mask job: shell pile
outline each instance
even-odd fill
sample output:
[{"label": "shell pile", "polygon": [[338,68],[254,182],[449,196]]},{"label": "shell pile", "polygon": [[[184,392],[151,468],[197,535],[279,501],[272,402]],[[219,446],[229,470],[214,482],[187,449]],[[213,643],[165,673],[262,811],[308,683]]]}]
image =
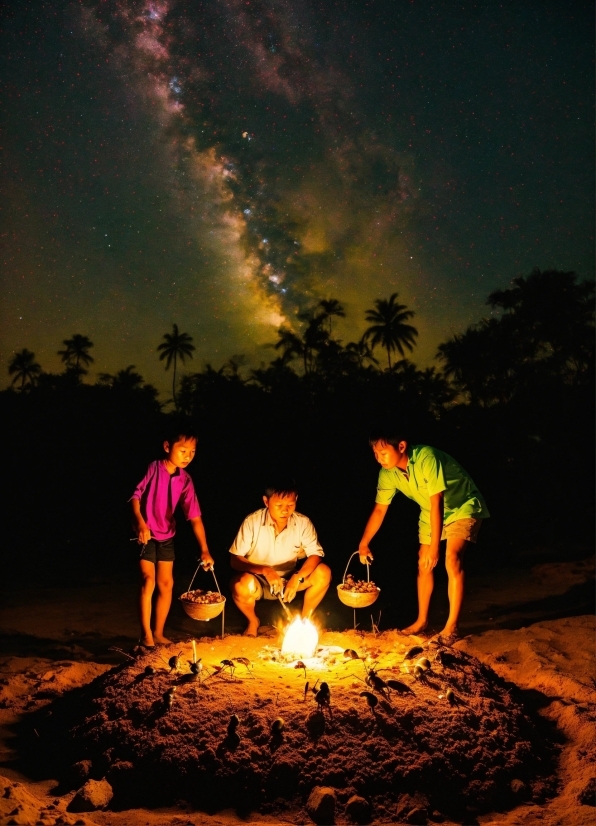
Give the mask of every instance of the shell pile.
[{"label": "shell pile", "polygon": [[357,580],[354,578],[352,574],[348,574],[340,587],[344,590],[359,593],[365,593],[374,592],[379,589],[373,581]]},{"label": "shell pile", "polygon": [[212,604],[222,602],[224,598],[222,596],[219,592],[199,590],[194,590],[182,594],[180,598],[185,601],[200,604]]}]

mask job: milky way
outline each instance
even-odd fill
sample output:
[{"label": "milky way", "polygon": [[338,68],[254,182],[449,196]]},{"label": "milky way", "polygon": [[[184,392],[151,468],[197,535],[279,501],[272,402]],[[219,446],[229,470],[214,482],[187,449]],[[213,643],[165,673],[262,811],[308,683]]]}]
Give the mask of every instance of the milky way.
[{"label": "milky way", "polygon": [[174,320],[195,338],[198,358],[220,364],[235,353],[246,353],[253,364],[270,358],[279,325],[300,328],[299,314],[322,298],[337,297],[346,305],[347,319],[337,328],[344,342],[362,334],[364,309],[395,291],[415,311],[420,343],[415,359],[428,363],[441,340],[484,315],[486,294],[535,266],[575,269],[585,278],[592,267],[591,218],[591,143],[589,6],[560,11],[555,2],[531,13],[511,3],[477,12],[449,4],[314,2],[147,0],[137,2],[30,3],[9,18],[7,87],[12,106],[7,128],[10,165],[3,355],[27,345],[50,370],[56,366],[54,353],[63,337],[79,331],[92,337],[101,370],[135,363],[156,382],[155,345]]}]

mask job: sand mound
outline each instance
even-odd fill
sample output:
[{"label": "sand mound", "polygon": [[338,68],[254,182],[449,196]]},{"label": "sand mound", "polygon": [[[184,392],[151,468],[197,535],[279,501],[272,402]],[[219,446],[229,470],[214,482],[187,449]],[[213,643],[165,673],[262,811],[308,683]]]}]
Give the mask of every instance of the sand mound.
[{"label": "sand mound", "polygon": [[87,821],[74,815],[67,814],[65,810],[66,804],[56,798],[52,800],[42,799],[33,793],[23,784],[0,775],[0,823],[10,826],[29,826],[40,823],[46,826],[52,826],[58,822],[62,826],[85,826]]},{"label": "sand mound", "polygon": [[[415,643],[389,631],[380,635],[345,633],[326,634],[322,639],[324,657],[306,663],[306,670],[280,660],[275,642],[234,637],[198,640],[196,653],[204,667],[199,678],[190,672],[191,643],[148,652],[107,673],[65,701],[57,700],[46,724],[52,726],[52,747],[72,769],[72,785],[84,777],[107,778],[115,791],[115,807],[165,805],[180,799],[207,809],[235,806],[239,811],[275,812],[302,806],[315,785],[335,788],[339,810],[356,794],[371,803],[376,821],[390,820],[407,795],[419,808],[455,816],[506,808],[525,798],[540,800],[553,791],[548,784],[553,773],[553,747],[543,721],[524,708],[520,692],[470,654],[446,648],[438,658],[435,645],[423,642],[424,651],[408,661],[404,654]],[[431,668],[416,679],[413,666],[419,655],[431,660]],[[394,689],[364,683],[371,668]],[[329,687],[329,704],[311,689],[325,681]],[[168,660],[181,652],[179,670],[169,668]],[[344,649],[354,649],[363,659],[344,657]],[[234,670],[221,663],[233,659]],[[68,732],[60,744],[59,730]]]}]

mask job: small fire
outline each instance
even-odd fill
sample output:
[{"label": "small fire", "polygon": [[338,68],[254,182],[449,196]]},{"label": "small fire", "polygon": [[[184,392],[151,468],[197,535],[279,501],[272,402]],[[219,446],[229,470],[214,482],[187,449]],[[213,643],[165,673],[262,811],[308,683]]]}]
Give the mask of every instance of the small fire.
[{"label": "small fire", "polygon": [[285,634],[282,645],[282,653],[293,655],[300,658],[309,658],[314,656],[318,643],[318,633],[316,628],[310,620],[296,617],[288,628]]}]

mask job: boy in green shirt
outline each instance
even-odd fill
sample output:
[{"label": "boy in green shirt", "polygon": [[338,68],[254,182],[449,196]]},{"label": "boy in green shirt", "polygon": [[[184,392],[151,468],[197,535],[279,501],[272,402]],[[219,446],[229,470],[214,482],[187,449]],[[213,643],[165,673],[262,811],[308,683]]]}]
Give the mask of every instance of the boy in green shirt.
[{"label": "boy in green shirt", "polygon": [[419,532],[420,547],[417,584],[419,613],[416,621],[403,630],[403,634],[419,634],[427,628],[429,606],[434,584],[434,569],[439,559],[439,545],[442,538],[447,540],[445,563],[448,576],[449,617],[441,633],[443,641],[451,642],[457,638],[457,628],[464,592],[463,556],[469,542],[475,543],[483,519],[490,516],[483,497],[468,474],[454,459],[444,452],[425,445],[410,445],[391,430],[375,432],[370,441],[376,459],[382,468],[379,474],[376,503],[364,531],[359,547],[360,560],[363,564],[374,559],[368,545],[379,529],[396,491],[400,491],[420,505]]}]

